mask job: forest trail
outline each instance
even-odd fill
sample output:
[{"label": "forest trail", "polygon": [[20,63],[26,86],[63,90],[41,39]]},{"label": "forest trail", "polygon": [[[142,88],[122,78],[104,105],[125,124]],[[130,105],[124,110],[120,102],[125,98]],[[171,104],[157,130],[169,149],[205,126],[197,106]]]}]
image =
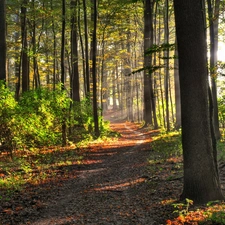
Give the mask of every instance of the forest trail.
[{"label": "forest trail", "polygon": [[[62,179],[55,182],[27,188],[23,193],[18,194],[18,199],[15,200],[14,204],[21,204],[26,206],[4,219],[5,221],[10,220],[10,223],[3,223],[3,225],[9,224],[14,225],[14,224],[51,225],[63,225],[72,224],[76,225],[83,224],[103,225],[118,224],[126,225],[138,224],[142,225],[160,224],[153,221],[153,217],[161,201],[161,191],[156,192],[156,185],[153,181],[150,185],[149,179],[153,174],[147,168],[147,161],[152,151],[150,147],[151,137],[150,131],[143,130],[133,123],[123,122],[115,122],[111,124],[112,129],[121,133],[121,137],[110,142],[93,145],[86,151],[86,155],[84,161],[79,165],[72,165],[67,168],[61,168],[62,172]],[[70,174],[69,178],[65,179],[63,173],[66,169]],[[164,189],[163,193],[168,195]]]},{"label": "forest trail", "polygon": [[122,136],[118,141],[106,145],[98,146],[87,153],[86,159],[89,164],[80,165],[75,174],[76,178],[63,183],[59,186],[54,187],[49,193],[48,199],[42,203],[46,206],[41,210],[40,218],[32,223],[33,225],[68,224],[154,224],[152,218],[148,211],[148,207],[147,203],[142,201],[139,187],[145,183],[145,167],[149,153],[149,149],[145,148],[146,144],[142,145],[145,139],[152,140],[144,134],[138,132],[136,125],[125,123],[113,123],[112,128],[120,132]]}]

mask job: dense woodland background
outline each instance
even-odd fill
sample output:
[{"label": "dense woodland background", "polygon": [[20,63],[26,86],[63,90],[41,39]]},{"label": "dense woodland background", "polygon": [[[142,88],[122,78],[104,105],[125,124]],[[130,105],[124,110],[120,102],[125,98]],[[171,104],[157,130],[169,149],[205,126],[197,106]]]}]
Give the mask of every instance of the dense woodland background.
[{"label": "dense woodland background", "polygon": [[[95,106],[94,111],[98,110],[98,115],[94,114],[94,120],[103,115],[110,109],[119,110],[122,116],[131,121],[143,121],[156,127],[163,127],[167,130],[180,127],[179,86],[175,28],[173,3],[169,1],[143,1],[80,1],[76,0],[66,1],[47,1],[26,0],[22,1],[7,1],[5,6],[6,22],[7,61],[6,74],[1,73],[1,80],[6,79],[8,88],[15,93],[15,97],[18,101],[21,94],[29,90],[37,90],[45,87],[49,92],[54,91],[62,84],[68,96],[74,101],[79,102],[89,98]],[[205,10],[206,22],[205,26],[208,35],[209,67],[212,83],[212,89],[216,89],[217,77],[222,73],[221,62],[217,61],[217,54],[218,45],[223,46],[224,9],[223,1],[208,1]],[[223,48],[219,57],[224,57]],[[4,7],[3,0],[1,4],[2,12]],[[221,120],[222,125],[223,117],[220,110]],[[100,128],[96,128],[97,136]],[[213,91],[214,96],[218,92]],[[220,93],[220,97],[224,94]]]},{"label": "dense woodland background", "polygon": [[[109,132],[104,116],[110,111],[115,111],[113,117],[125,119],[129,121],[138,122],[155,129],[161,128],[167,131],[181,128],[181,115],[179,73],[178,62],[179,58],[177,45],[173,2],[168,0],[163,1],[157,0],[149,1],[101,0],[97,1],[91,0],[22,0],[12,1],[0,1],[0,13],[1,17],[0,28],[0,80],[2,81],[0,89],[0,138],[1,148],[11,152],[16,149],[23,149],[60,144],[67,145],[87,137],[99,137]],[[224,65],[225,58],[224,35],[225,16],[224,12],[225,2],[218,0],[201,1],[203,22],[208,52],[207,72],[210,85],[210,94],[213,106],[213,112],[212,117],[216,139],[223,138],[225,123]],[[192,43],[187,42],[182,45],[191,49],[194,57],[198,50],[192,48]]]}]

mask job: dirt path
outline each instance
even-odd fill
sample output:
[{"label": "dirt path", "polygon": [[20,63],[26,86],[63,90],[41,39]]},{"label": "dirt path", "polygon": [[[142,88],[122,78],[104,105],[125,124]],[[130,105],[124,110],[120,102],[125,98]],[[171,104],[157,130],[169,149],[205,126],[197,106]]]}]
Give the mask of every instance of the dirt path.
[{"label": "dirt path", "polygon": [[[29,187],[21,193],[18,193],[10,203],[5,203],[4,208],[8,207],[14,211],[3,215],[0,225],[23,225],[27,224],[38,225],[78,225],[82,224],[89,225],[121,225],[154,225],[165,224],[165,215],[171,214],[171,209],[165,208],[161,200],[173,198],[179,193],[181,182],[180,180],[169,182],[167,178],[174,164],[164,166],[163,171],[160,164],[153,167],[154,171],[148,168],[147,159],[153,154],[150,147],[151,137],[151,133],[140,129],[135,125],[131,123],[113,123],[112,128],[120,132],[123,135],[117,140],[107,143],[96,144],[96,146],[91,145],[82,164],[78,165],[73,165],[61,168],[62,177],[54,182],[36,186]],[[70,174],[66,179],[64,175],[64,171]]]},{"label": "dirt path", "polygon": [[[145,224],[152,225],[154,221],[149,211],[148,203],[146,197],[141,196],[143,191],[145,195],[149,192],[146,188],[146,167],[147,159],[150,153],[149,150],[150,135],[142,132],[138,132],[138,127],[130,123],[113,123],[112,128],[120,132],[122,135],[119,139],[109,143],[103,143],[90,148],[85,159],[84,164],[78,165],[68,166],[68,168],[62,168],[62,178],[63,176],[63,171],[68,170],[74,176],[67,179],[63,179],[51,184],[44,184],[41,186],[31,187],[26,191],[18,195],[8,207],[13,209],[13,213],[6,213],[0,223],[1,225],[12,224],[19,224],[48,225],[55,224],[59,225],[68,224],[106,224]],[[19,205],[24,206],[19,210]]]},{"label": "dirt path", "polygon": [[56,187],[49,192],[52,192],[43,204],[46,205],[41,211],[40,216],[37,221],[31,223],[35,225],[66,224],[126,224],[153,224],[154,222],[147,209],[147,205],[138,198],[139,192],[139,186],[144,185],[146,178],[144,178],[146,161],[150,152],[143,147],[142,143],[146,136],[136,131],[137,127],[126,124],[118,124],[113,125],[114,129],[119,130],[122,134],[122,138],[119,139],[119,142],[111,143],[111,146],[102,146],[101,148],[93,149],[88,153],[87,158],[91,164],[81,166],[76,172],[76,178],[62,184],[62,186]]}]

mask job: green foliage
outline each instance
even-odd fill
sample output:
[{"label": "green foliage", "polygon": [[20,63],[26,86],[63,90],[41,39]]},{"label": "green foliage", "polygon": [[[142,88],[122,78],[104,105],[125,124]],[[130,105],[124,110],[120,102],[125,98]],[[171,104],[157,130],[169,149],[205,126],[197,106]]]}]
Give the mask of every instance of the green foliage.
[{"label": "green foliage", "polygon": [[[170,51],[174,51],[175,49],[175,44],[164,43],[160,45],[154,45],[150,48],[145,51],[145,55],[150,55],[156,53],[160,54],[158,56],[159,59],[175,59],[178,57],[174,55],[173,57],[167,57],[161,56],[161,53],[167,50]],[[158,64],[160,65],[156,65],[146,66],[134,71],[129,74],[126,75],[129,76],[133,74],[139,73],[143,71],[147,70],[149,74],[151,74],[162,68],[165,68],[165,65],[163,64]],[[171,69],[173,68],[168,68]]]},{"label": "green foliage", "polygon": [[0,177],[0,190],[7,190],[11,192],[11,195],[15,190],[19,190],[23,188],[24,184],[29,183],[37,184],[43,182],[47,179],[51,179],[52,178],[57,179],[57,175],[61,177],[61,172],[57,174],[60,168],[64,167],[63,170],[69,170],[69,166],[75,164],[82,163],[83,156],[77,153],[76,149],[70,147],[66,148],[55,147],[55,148],[50,147],[48,148],[36,149],[32,149],[32,151],[28,151],[22,150],[17,152],[12,160],[6,158],[0,161],[0,166],[2,175],[5,175]]},{"label": "green foliage", "polygon": [[13,95],[5,86],[3,82],[0,82],[0,144],[6,143],[4,144],[8,147],[6,148],[12,148],[13,143],[12,138],[13,140],[13,133],[12,128],[14,123],[15,111],[15,107],[17,106],[17,102],[15,100]]},{"label": "green foliage", "polygon": [[219,122],[221,128],[222,126],[222,137],[224,140],[225,132],[225,97],[224,95],[222,96],[218,99],[218,110]]},{"label": "green foliage", "polygon": [[159,154],[161,158],[166,159],[169,157],[174,156],[179,156],[183,153],[182,152],[181,133],[177,131],[175,132],[163,133],[160,135],[156,137],[154,137],[151,145],[152,145],[153,150]]},{"label": "green foliage", "polygon": [[209,215],[209,219],[208,220],[214,223],[220,224],[222,224],[220,225],[225,224],[225,212],[223,211],[219,211],[217,212],[213,212]]},{"label": "green foliage", "polygon": [[16,147],[19,148],[23,147],[24,148],[38,146],[47,146],[60,143],[61,139],[61,128],[64,117],[68,126],[69,124],[69,113],[71,100],[67,97],[66,93],[61,91],[58,87],[57,91],[51,92],[47,89],[38,89],[34,91],[29,91],[23,94],[18,102],[15,101],[12,93],[1,84],[0,91],[1,98],[0,101],[1,128],[0,135],[0,142],[7,148],[12,149]]},{"label": "green foliage", "polygon": [[[11,151],[16,148],[29,148],[56,145],[61,143],[62,133],[62,124],[66,122],[67,132],[67,136],[72,139],[70,140],[77,141],[84,138],[91,138],[94,134],[94,126],[93,111],[91,103],[89,99],[85,99],[80,102],[71,103],[73,102],[67,95],[66,91],[62,91],[59,86],[54,92],[46,88],[42,88],[26,92],[21,96],[18,102],[15,101],[13,93],[1,83],[0,88],[0,143],[7,149]],[[102,134],[106,134],[109,129],[108,123],[99,118],[102,122],[101,131]]]},{"label": "green foliage", "polygon": [[185,199],[185,203],[177,203],[173,204],[173,206],[176,210],[175,209],[174,213],[177,213],[181,216],[185,216],[189,213],[189,209],[192,204],[193,206],[193,201],[187,198]]},{"label": "green foliage", "polygon": [[174,51],[176,46],[175,45],[175,44],[164,43],[160,45],[154,45],[150,48],[145,51],[145,54],[148,55],[150,54],[163,52],[168,50],[170,51]]},{"label": "green foliage", "polygon": [[[207,203],[207,207],[208,207],[204,213],[205,217],[206,217],[206,221],[210,222],[210,224],[221,224],[219,225],[225,224],[225,207],[224,202],[214,201]],[[204,221],[203,223],[200,224],[204,224]]]}]

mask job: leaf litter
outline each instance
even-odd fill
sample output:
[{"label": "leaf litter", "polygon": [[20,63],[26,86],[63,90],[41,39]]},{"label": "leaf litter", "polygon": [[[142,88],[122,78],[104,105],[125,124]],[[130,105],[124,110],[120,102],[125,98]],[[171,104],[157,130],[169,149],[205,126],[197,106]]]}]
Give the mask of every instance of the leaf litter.
[{"label": "leaf litter", "polygon": [[[95,143],[83,148],[79,148],[79,160],[76,158],[70,163],[65,164],[61,163],[48,168],[45,179],[37,182],[27,182],[22,188],[11,193],[5,189],[1,189],[0,200],[0,224],[3,225],[49,225],[53,224],[57,225],[70,224],[78,225],[81,224],[106,225],[110,224],[135,225],[186,224],[196,224],[196,217],[202,217],[204,210],[191,218],[191,215],[181,216],[173,213],[175,210],[173,204],[177,201],[182,190],[182,157],[171,157],[167,160],[157,160],[157,155],[151,147],[152,136],[156,135],[159,131],[149,131],[149,129],[141,129],[137,124],[125,122],[114,122],[111,126],[113,130],[117,131],[121,133],[121,137],[101,143]],[[40,176],[41,170],[36,170],[36,176]],[[75,157],[73,151],[71,156]],[[60,151],[57,153],[60,158]],[[3,170],[0,174],[5,174]]]}]

